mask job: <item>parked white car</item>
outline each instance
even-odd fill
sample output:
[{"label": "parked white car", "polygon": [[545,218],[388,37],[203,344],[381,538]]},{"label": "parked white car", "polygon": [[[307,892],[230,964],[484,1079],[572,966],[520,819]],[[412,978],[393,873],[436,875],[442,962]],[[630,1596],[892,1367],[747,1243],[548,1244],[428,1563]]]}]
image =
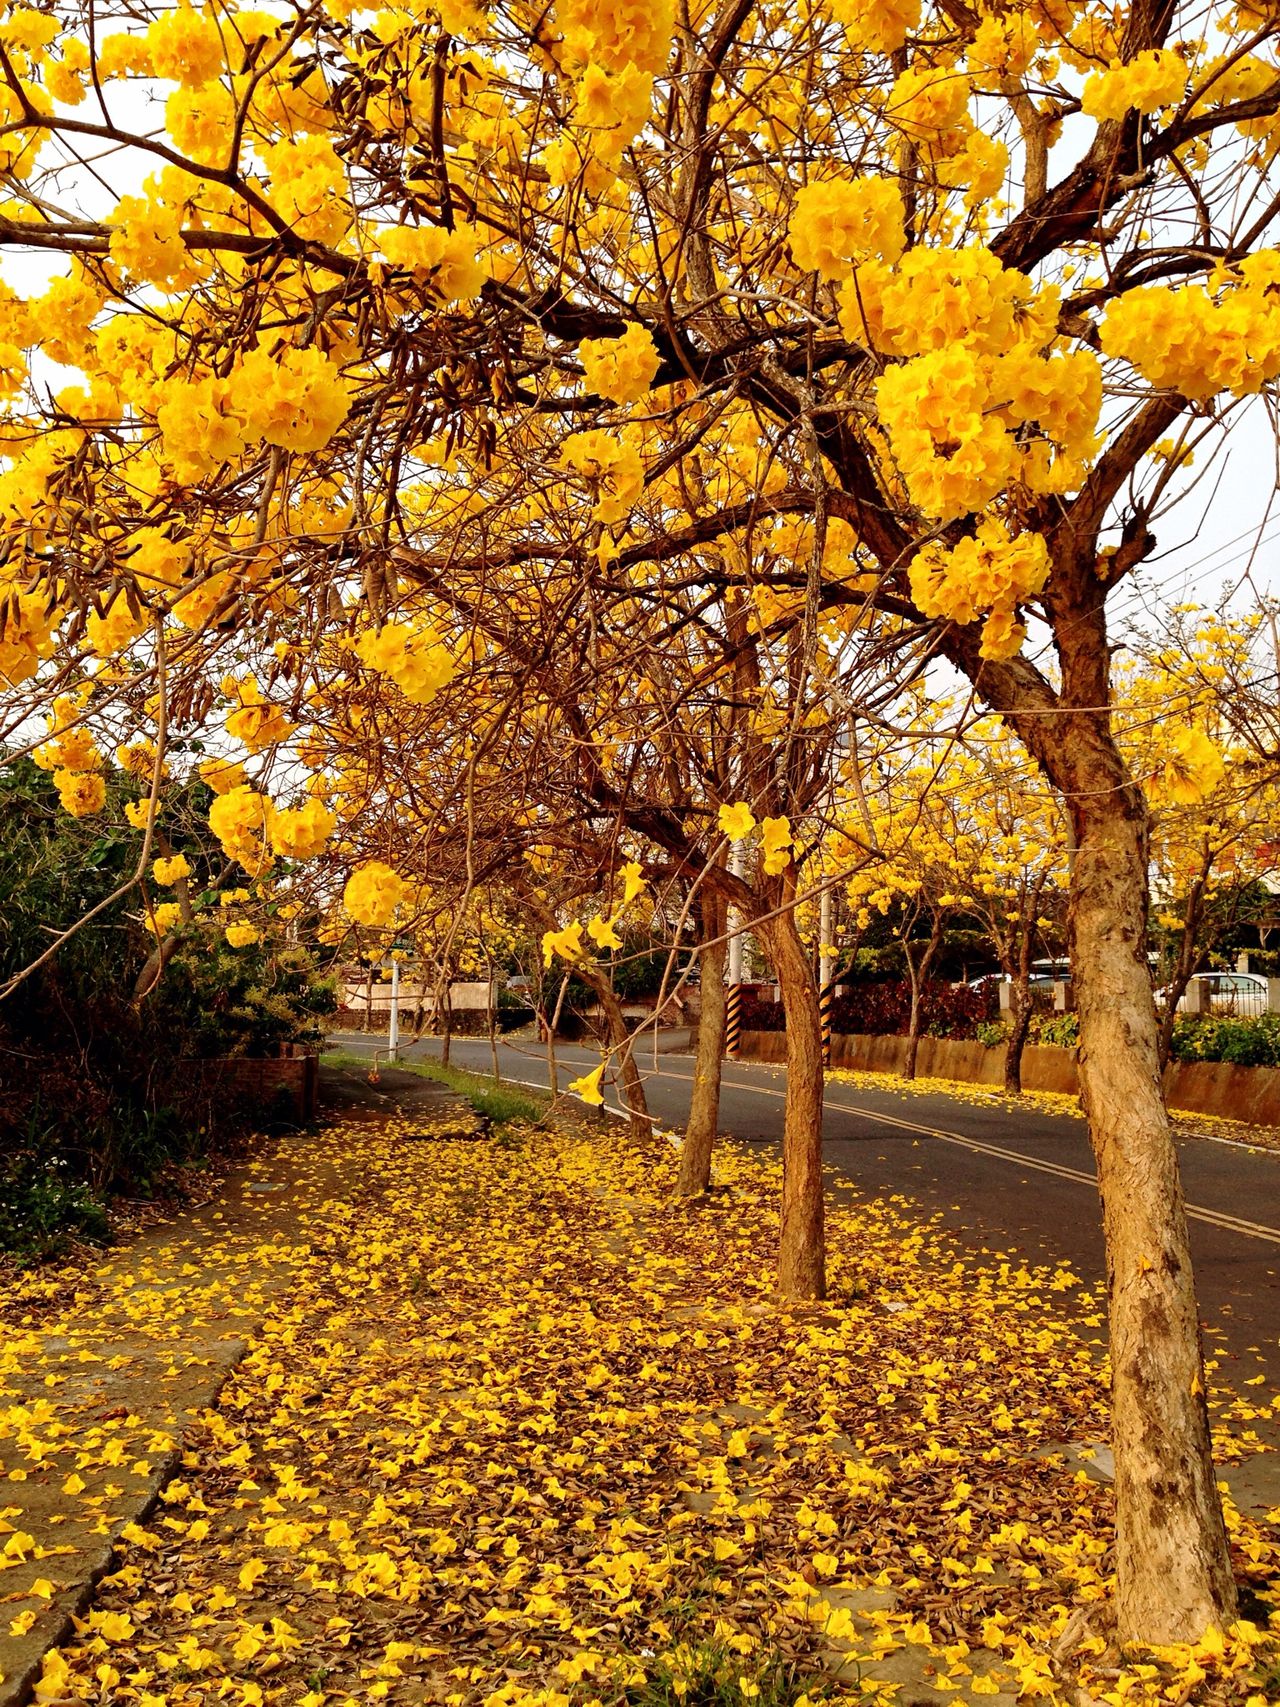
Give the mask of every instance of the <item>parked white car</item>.
[{"label": "parked white car", "polygon": [[[1203,1012],[1191,986],[1208,986],[1207,1008],[1211,1013],[1244,1017],[1254,1017],[1267,1011],[1268,993],[1267,979],[1257,974],[1242,972],[1208,972],[1194,975],[1178,1004],[1178,1012]],[[1168,988],[1156,991],[1156,1000],[1162,1007],[1168,1002]]]}]

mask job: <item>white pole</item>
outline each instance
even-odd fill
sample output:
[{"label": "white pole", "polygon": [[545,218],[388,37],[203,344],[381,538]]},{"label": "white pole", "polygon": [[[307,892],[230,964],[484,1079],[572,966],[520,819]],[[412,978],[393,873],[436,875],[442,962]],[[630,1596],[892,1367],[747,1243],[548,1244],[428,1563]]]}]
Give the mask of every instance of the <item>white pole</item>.
[{"label": "white pole", "polygon": [[393,949],[392,968],[388,1060],[393,1063],[398,1059],[399,1027],[399,1002],[400,960]]},{"label": "white pole", "polygon": [[[736,908],[730,908],[727,921],[730,937],[728,948],[728,982],[730,986],[738,986],[742,983],[743,967],[743,937],[740,914]],[[730,851],[729,868],[733,876],[742,877],[744,869],[744,853],[741,845],[734,845]]]},{"label": "white pole", "polygon": [[[725,1026],[725,1055],[736,1060],[740,1047],[741,1015],[741,989],[743,969],[743,937],[741,929],[742,917],[738,909],[732,907],[727,914],[727,927],[729,933]],[[729,854],[729,869],[735,876],[742,877],[744,870],[744,853],[740,846],[734,845]]]}]

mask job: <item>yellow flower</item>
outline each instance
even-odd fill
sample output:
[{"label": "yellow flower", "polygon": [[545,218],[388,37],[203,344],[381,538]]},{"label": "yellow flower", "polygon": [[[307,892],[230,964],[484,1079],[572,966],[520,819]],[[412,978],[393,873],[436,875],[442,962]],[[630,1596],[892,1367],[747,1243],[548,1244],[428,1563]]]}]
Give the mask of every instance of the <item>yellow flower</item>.
[{"label": "yellow flower", "polygon": [[542,951],[544,967],[550,968],[556,954],[567,960],[572,961],[582,958],[584,952],[581,938],[583,925],[576,921],[559,931],[547,930],[542,936]]},{"label": "yellow flower", "polygon": [[152,873],[155,882],[161,886],[168,887],[189,875],[192,869],[185,855],[180,853],[169,858],[159,857],[153,862]]},{"label": "yellow flower", "polygon": [[590,1073],[571,1082],[568,1087],[570,1092],[577,1095],[585,1102],[594,1106],[602,1106],[604,1099],[600,1084],[606,1063],[602,1063]]},{"label": "yellow flower", "polygon": [[146,923],[157,937],[164,936],[181,921],[181,908],[177,903],[167,902],[155,907],[147,917]]},{"label": "yellow flower", "polygon": [[755,827],[756,821],[750,808],[746,803],[740,802],[733,804],[721,804],[718,813],[718,826],[731,842],[737,843],[746,838]]},{"label": "yellow flower", "polygon": [[853,262],[874,256],[891,261],[901,256],[905,243],[904,208],[900,191],[891,179],[867,177],[856,181],[819,181],[805,186],[797,193],[789,227],[789,240],[793,258],[800,268],[816,271],[825,280],[847,279],[853,271]]},{"label": "yellow flower", "polygon": [[1223,757],[1211,739],[1200,729],[1183,726],[1164,730],[1162,738],[1167,754],[1161,767],[1151,778],[1151,792],[1154,798],[1173,804],[1192,804],[1212,793],[1221,781],[1225,771]]},{"label": "yellow flower", "polygon": [[239,948],[251,945],[260,940],[261,934],[259,928],[249,923],[241,923],[227,925],[224,935],[227,942],[232,948]]},{"label": "yellow flower", "polygon": [[103,777],[95,772],[82,772],[60,769],[54,772],[53,778],[63,808],[72,816],[83,817],[98,812],[105,805],[106,787]]},{"label": "yellow flower", "polygon": [[345,886],[343,900],[347,912],[356,922],[371,926],[379,926],[388,923],[405,898],[407,887],[404,881],[390,866],[379,860],[363,864],[351,873]]},{"label": "yellow flower", "polygon": [[1143,51],[1127,62],[1109,65],[1106,69],[1091,73],[1085,82],[1081,102],[1083,113],[1099,121],[1121,119],[1130,111],[1147,114],[1180,101],[1186,86],[1188,65],[1177,52],[1165,49]]},{"label": "yellow flower", "polygon": [[380,233],[378,242],[381,253],[392,266],[412,272],[416,278],[428,284],[433,292],[445,301],[473,300],[479,296],[486,277],[485,269],[475,258],[483,240],[476,228],[467,224],[459,224],[451,231],[435,225],[393,227]]},{"label": "yellow flower", "polygon": [[624,885],[622,905],[627,905],[641,893],[647,885],[639,862],[628,862],[621,869]]},{"label": "yellow flower", "polygon": [[248,778],[242,763],[223,759],[210,759],[199,765],[199,775],[218,796],[235,789],[248,786]]},{"label": "yellow flower", "polygon": [[270,826],[271,845],[276,854],[302,860],[314,857],[321,851],[337,826],[337,817],[320,799],[312,798],[300,808],[277,810],[273,813]]},{"label": "yellow flower", "polygon": [[786,816],[775,818],[767,817],[761,822],[763,859],[763,871],[769,875],[779,875],[791,861],[790,849],[794,846],[789,820]]},{"label": "yellow flower", "polygon": [[256,681],[250,678],[237,685],[238,707],[228,715],[225,724],[228,734],[241,741],[254,753],[279,743],[288,737],[294,727],[281,708],[266,700]]},{"label": "yellow flower", "polygon": [[587,926],[588,933],[599,949],[620,949],[624,946],[615,929],[615,920],[598,915],[590,920]]},{"label": "yellow flower", "polygon": [[604,524],[623,520],[644,489],[644,470],[640,455],[633,445],[609,431],[598,429],[570,435],[562,446],[561,459],[564,464],[597,485],[599,496],[592,513],[593,519]]},{"label": "yellow flower", "polygon": [[610,400],[623,404],[635,401],[647,394],[660,364],[660,357],[650,332],[638,323],[631,322],[620,337],[605,339],[585,339],[578,347],[589,389]]}]

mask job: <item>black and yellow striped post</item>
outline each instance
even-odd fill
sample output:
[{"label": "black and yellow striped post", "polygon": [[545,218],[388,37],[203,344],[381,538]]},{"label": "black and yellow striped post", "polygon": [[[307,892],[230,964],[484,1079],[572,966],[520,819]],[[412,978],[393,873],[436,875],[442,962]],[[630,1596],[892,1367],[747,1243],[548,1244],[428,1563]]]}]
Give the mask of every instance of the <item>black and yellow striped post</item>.
[{"label": "black and yellow striped post", "polygon": [[832,1012],[835,992],[834,982],[827,982],[821,986],[819,994],[819,1004],[822,1063],[824,1069],[831,1066]]},{"label": "black and yellow striped post", "polygon": [[739,1055],[741,1030],[741,983],[732,983],[727,986],[726,997],[725,1032],[725,1050],[728,1057],[735,1058]]}]

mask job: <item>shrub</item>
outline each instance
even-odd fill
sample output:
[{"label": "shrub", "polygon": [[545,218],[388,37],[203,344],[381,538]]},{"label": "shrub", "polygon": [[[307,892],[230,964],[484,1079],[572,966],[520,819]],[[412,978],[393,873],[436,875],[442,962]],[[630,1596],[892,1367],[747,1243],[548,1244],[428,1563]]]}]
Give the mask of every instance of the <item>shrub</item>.
[{"label": "shrub", "polygon": [[1078,1015],[1074,1012],[1033,1014],[1030,1033],[1031,1041],[1037,1044],[1054,1045],[1067,1048],[1076,1048],[1079,1042]]},{"label": "shrub", "polygon": [[1005,1022],[984,1020],[977,1023],[974,1029],[975,1039],[988,1048],[1002,1047],[1007,1043],[1010,1035],[1010,1028]]},{"label": "shrub", "polygon": [[1224,1062],[1244,1066],[1280,1066],[1280,1014],[1265,1014],[1250,1018],[1182,1015],[1175,1020],[1170,1054],[1174,1060]]},{"label": "shrub", "polygon": [[[219,941],[181,942],[155,988],[139,1003],[132,993],[156,946],[137,918],[137,895],[132,893],[92,919],[0,1006],[0,1246],[37,1259],[55,1249],[63,1230],[96,1235],[104,1230],[102,1205],[113,1188],[147,1192],[171,1161],[191,1159],[246,1123],[240,1099],[212,1092],[197,1064],[201,1055],[269,1055],[282,1042],[315,1038],[334,998],[301,949],[256,947],[234,952]],[[141,834],[120,825],[122,801],[136,794],[136,785],[120,771],[108,771],[107,788],[114,808],[100,819],[74,819],[60,808],[52,778],[25,758],[0,769],[0,980],[28,966],[49,943],[49,927],[82,917],[113,893],[136,867]],[[209,791],[198,785],[175,799],[165,819],[201,882],[208,880],[215,856],[200,843]]]}]

